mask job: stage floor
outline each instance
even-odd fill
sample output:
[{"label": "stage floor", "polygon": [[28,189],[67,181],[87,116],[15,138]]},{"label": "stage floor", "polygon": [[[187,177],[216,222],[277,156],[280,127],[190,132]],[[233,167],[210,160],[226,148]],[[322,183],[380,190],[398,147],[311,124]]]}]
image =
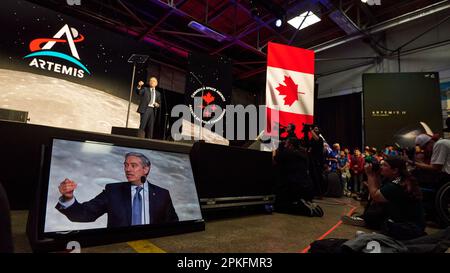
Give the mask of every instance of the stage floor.
[{"label": "stage floor", "polygon": [[[220,218],[206,221],[206,230],[204,231],[150,239],[85,248],[80,249],[82,253],[159,253],[163,252],[174,253],[300,253],[307,250],[309,244],[320,237],[329,238],[343,238],[350,239],[354,237],[357,230],[370,231],[363,228],[342,224],[340,217],[352,211],[361,212],[363,208],[356,200],[345,198],[326,198],[316,201],[324,210],[323,218],[290,215],[277,213],[267,214],[253,214],[237,217]],[[32,251],[25,233],[28,211],[12,211],[12,224],[15,253],[27,253]],[[426,231],[430,234],[436,232],[435,228],[428,227]]]}]

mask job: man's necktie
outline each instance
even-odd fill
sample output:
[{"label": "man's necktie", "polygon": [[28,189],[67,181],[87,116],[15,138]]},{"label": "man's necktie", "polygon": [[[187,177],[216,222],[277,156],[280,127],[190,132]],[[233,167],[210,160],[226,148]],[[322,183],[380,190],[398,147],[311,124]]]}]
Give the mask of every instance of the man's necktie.
[{"label": "man's necktie", "polygon": [[133,199],[132,208],[132,225],[138,225],[142,224],[141,218],[142,216],[142,198],[140,194],[140,191],[144,189],[141,187],[136,187],[136,192]]}]

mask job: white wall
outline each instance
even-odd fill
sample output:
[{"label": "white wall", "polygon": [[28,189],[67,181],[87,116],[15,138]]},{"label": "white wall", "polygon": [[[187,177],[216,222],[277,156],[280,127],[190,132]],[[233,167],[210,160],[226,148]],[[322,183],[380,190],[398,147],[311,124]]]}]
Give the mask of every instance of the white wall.
[{"label": "white wall", "polygon": [[[379,64],[375,63],[333,74],[326,76],[318,77],[319,89],[319,98],[337,96],[362,91],[362,73],[389,72],[398,72],[398,68],[397,57],[390,59],[385,59]],[[401,72],[411,72],[436,71],[440,73],[441,82],[450,81],[450,42],[445,45],[420,51],[401,56]],[[400,25],[387,31],[385,35],[386,42],[384,46],[390,49],[395,49],[423,32],[450,14],[450,9],[433,15]],[[363,57],[368,57],[377,56],[374,50],[367,44],[360,40],[356,40],[315,54],[317,59],[332,58]],[[429,32],[403,49],[404,51],[444,41],[450,39],[450,19],[438,27]],[[348,67],[353,64],[362,63],[369,60],[349,60],[345,61],[316,61],[316,74],[327,74],[327,73]]]}]

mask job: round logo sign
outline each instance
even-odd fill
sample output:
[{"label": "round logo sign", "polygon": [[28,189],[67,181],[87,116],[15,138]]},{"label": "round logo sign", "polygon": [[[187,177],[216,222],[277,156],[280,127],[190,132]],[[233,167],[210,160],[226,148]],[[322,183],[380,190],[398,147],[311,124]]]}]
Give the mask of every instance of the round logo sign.
[{"label": "round logo sign", "polygon": [[194,118],[198,121],[204,124],[213,124],[217,122],[224,117],[225,111],[226,100],[222,93],[218,90],[209,86],[196,89],[191,95],[191,102],[189,105],[190,111]]}]

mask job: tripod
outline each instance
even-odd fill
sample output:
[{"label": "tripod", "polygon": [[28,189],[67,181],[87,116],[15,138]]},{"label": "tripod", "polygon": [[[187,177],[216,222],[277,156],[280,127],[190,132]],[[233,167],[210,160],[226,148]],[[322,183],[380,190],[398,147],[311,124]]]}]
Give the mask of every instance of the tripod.
[{"label": "tripod", "polygon": [[130,90],[128,106],[126,122],[126,126],[124,127],[128,128],[129,117],[130,111],[131,102],[132,98],[134,81],[136,67],[137,63],[145,63],[147,60],[149,56],[148,55],[144,55],[132,54],[128,60],[128,63],[133,63],[133,68],[131,85]]}]

